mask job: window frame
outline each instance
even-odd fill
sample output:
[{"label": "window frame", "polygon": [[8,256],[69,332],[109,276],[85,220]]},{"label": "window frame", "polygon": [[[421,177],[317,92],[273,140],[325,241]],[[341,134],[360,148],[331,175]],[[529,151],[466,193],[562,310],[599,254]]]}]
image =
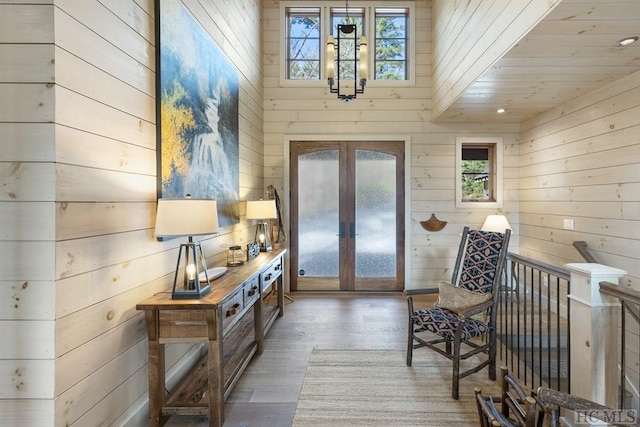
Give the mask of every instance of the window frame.
[{"label": "window frame", "polygon": [[[326,68],[326,52],[325,45],[327,36],[331,30],[331,9],[344,9],[345,5],[344,1],[328,1],[306,2],[302,0],[286,0],[280,2],[279,55],[279,82],[281,87],[327,87]],[[287,43],[288,27],[287,10],[291,8],[316,8],[320,7],[320,80],[308,80],[288,79],[287,60]],[[407,31],[408,37],[407,49],[408,75],[407,80],[374,80],[374,53],[369,49],[368,61],[369,77],[367,81],[367,87],[410,87],[415,86],[416,26],[415,1],[353,1],[349,3],[350,8],[359,8],[364,9],[365,19],[364,28],[368,30],[365,34],[371,46],[375,39],[375,34],[371,34],[369,29],[375,29],[375,8],[407,9],[409,14]]]},{"label": "window frame", "polygon": [[[282,53],[284,60],[284,65],[283,69],[284,73],[284,78],[289,81],[318,81],[322,79],[323,53],[324,44],[322,37],[322,8],[318,6],[307,6],[303,7],[286,7],[284,10],[284,49]],[[318,68],[319,72],[318,79],[291,79],[289,66],[292,61],[289,55],[291,46],[290,45],[291,39],[289,31],[289,24],[291,16],[307,16],[301,12],[306,9],[310,12],[316,12],[312,14],[318,17],[319,22],[318,35]]]},{"label": "window frame", "polygon": [[370,50],[372,53],[370,62],[372,63],[370,69],[370,74],[375,76],[378,62],[377,55],[377,46],[378,40],[387,40],[390,38],[378,38],[376,21],[378,17],[391,16],[396,15],[391,12],[385,12],[382,10],[402,10],[407,11],[403,14],[396,14],[405,18],[405,37],[403,38],[405,47],[404,60],[395,60],[391,62],[403,62],[405,78],[400,80],[374,79],[376,81],[386,82],[399,81],[408,81],[412,76],[411,65],[414,61],[410,60],[412,51],[410,47],[410,41],[414,38],[411,30],[412,12],[408,7],[389,6],[387,7],[373,7],[372,10],[373,33],[369,39],[372,47]]},{"label": "window frame", "polygon": [[[456,194],[456,208],[502,208],[503,204],[503,137],[457,137],[456,140],[455,188]],[[492,159],[489,159],[490,165],[490,186],[492,187],[493,199],[488,201],[482,200],[464,200],[462,196],[462,170],[463,148],[472,146],[481,147],[491,146],[492,150]]]}]

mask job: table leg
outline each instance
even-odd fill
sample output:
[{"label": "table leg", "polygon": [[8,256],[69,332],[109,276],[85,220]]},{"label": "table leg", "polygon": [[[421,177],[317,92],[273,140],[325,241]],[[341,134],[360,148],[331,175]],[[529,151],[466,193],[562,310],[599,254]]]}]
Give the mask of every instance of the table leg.
[{"label": "table leg", "polygon": [[145,312],[148,334],[148,371],[149,389],[148,393],[149,401],[149,426],[155,427],[161,425],[161,414],[165,399],[165,349],[164,344],[159,344],[158,323],[158,310],[148,310]]},{"label": "table leg", "polygon": [[222,320],[219,310],[214,315],[218,315],[218,320],[213,322],[213,318],[208,320],[209,335],[208,348],[208,387],[209,425],[215,427],[222,427],[224,420],[224,384],[222,330]]},{"label": "table leg", "polygon": [[285,275],[284,268],[280,276],[277,280],[276,283],[278,302],[279,310],[278,317],[284,317],[284,305],[285,307],[284,299],[286,295],[284,291]]},{"label": "table leg", "polygon": [[257,343],[257,354],[259,355],[263,353],[264,345],[264,330],[262,316],[262,305],[264,304],[264,300],[260,297],[254,304],[254,336]]}]

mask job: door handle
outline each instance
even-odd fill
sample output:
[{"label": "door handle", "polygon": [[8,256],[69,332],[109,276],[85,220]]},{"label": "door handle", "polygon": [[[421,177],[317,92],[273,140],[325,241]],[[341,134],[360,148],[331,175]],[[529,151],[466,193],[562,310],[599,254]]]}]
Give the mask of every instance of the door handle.
[{"label": "door handle", "polygon": [[340,237],[338,238],[344,238],[346,235],[345,227],[345,223],[343,222],[339,222],[339,234],[336,235]]},{"label": "door handle", "polygon": [[350,238],[355,238],[356,234],[357,236],[355,222],[351,222],[349,223],[350,233]]}]

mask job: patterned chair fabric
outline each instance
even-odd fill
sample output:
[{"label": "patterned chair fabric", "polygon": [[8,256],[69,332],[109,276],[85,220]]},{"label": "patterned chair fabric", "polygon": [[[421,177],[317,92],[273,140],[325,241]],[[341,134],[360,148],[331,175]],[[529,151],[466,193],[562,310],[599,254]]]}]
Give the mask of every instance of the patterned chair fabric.
[{"label": "patterned chair fabric", "polygon": [[[452,395],[454,399],[458,399],[459,387],[459,379],[476,372],[486,366],[489,366],[489,379],[496,380],[495,355],[496,351],[494,322],[496,317],[494,312],[498,299],[496,290],[499,286],[505,264],[510,234],[510,229],[502,233],[471,230],[465,226],[451,282],[474,293],[492,293],[492,298],[472,311],[457,313],[438,306],[414,310],[412,295],[434,292],[427,290],[406,290],[409,312],[409,327],[407,351],[407,365],[411,367],[413,350],[420,347],[428,347],[453,360],[453,376]],[[460,372],[460,361],[469,357],[481,353],[487,354],[487,360],[482,361],[479,365],[464,372]],[[435,338],[427,339],[420,334],[428,332],[434,334]],[[483,313],[488,321],[483,322],[476,316]],[[488,338],[479,343],[473,338],[487,336]],[[471,348],[466,354],[461,349],[461,344]]]},{"label": "patterned chair fabric", "polygon": [[491,292],[492,286],[496,273],[496,269],[503,241],[503,235],[495,232],[487,232],[475,230],[469,231],[462,269],[460,276],[459,285],[471,291],[487,292]]},{"label": "patterned chair fabric", "polygon": [[[442,336],[445,340],[450,342],[454,340],[456,330],[458,326],[459,320],[458,316],[454,313],[439,307],[431,307],[433,308],[415,310],[414,321],[417,326],[416,333],[420,329]],[[471,318],[466,320],[462,326],[461,340],[466,341],[487,333],[489,326],[475,319]]]}]

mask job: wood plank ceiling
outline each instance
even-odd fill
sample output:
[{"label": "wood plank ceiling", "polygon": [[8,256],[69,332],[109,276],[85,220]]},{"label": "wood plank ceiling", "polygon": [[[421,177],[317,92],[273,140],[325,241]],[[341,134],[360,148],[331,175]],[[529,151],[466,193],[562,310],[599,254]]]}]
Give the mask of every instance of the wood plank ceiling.
[{"label": "wood plank ceiling", "polygon": [[[640,41],[626,47],[616,46],[616,42],[626,37],[640,36],[640,0],[564,0],[502,58],[495,63],[439,116],[434,120],[438,122],[519,123],[535,116],[540,113],[631,73],[640,70]],[[504,114],[495,113],[499,107],[507,108]]]}]

